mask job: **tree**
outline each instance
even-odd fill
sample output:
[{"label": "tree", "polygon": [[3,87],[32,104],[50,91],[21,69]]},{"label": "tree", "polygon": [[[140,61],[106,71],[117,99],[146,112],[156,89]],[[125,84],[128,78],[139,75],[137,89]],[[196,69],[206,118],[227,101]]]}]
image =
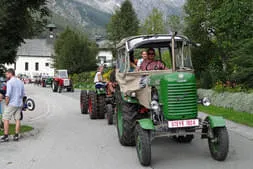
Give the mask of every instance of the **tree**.
[{"label": "tree", "polygon": [[253,88],[253,46],[253,40],[252,38],[250,39],[246,39],[240,42],[236,45],[237,49],[233,52],[234,56],[232,60],[233,65],[235,65],[233,76],[233,79],[240,83],[244,85],[248,88]]},{"label": "tree", "polygon": [[123,2],[119,10],[116,11],[114,15],[112,15],[111,19],[108,25],[107,26],[107,33],[108,39],[114,42],[115,45],[117,43],[124,38],[137,35],[139,30],[139,21],[137,17],[136,13],[130,1],[128,0],[127,0]]},{"label": "tree", "polygon": [[171,15],[168,17],[167,24],[168,26],[170,31],[172,32],[176,32],[181,33],[183,32],[184,26],[183,19],[179,16],[175,15]]},{"label": "tree", "polygon": [[[195,69],[197,66],[197,72],[203,71],[207,70],[211,72],[214,66],[216,70],[222,70],[219,73],[215,72],[215,76],[219,75],[222,81],[230,80],[236,70],[237,66],[232,60],[234,56],[238,56],[238,44],[242,45],[245,40],[253,37],[253,4],[251,0],[236,0],[232,1],[228,0],[220,1],[196,0],[188,0],[185,6],[186,19],[185,17],[186,25],[185,32],[188,37],[194,41],[200,42],[203,46],[201,48],[193,52],[194,56],[193,60],[195,64]],[[245,50],[245,52],[241,51],[239,52],[244,54],[247,49],[246,47],[241,50]]]},{"label": "tree", "polygon": [[142,26],[141,31],[144,34],[159,34],[166,33],[165,26],[165,22],[163,17],[164,17],[162,13],[156,8],[154,8],[151,14],[147,17]]},{"label": "tree", "polygon": [[55,61],[55,67],[58,69],[67,69],[71,73],[69,74],[79,73],[87,71],[95,70],[96,66],[96,56],[98,51],[97,48],[96,44],[88,39],[87,36],[75,31],[68,28],[62,33],[61,33],[55,44],[55,54],[56,52]]},{"label": "tree", "polygon": [[6,0],[1,0],[0,3],[0,60],[0,64],[13,63],[15,60],[17,49],[21,44],[24,40],[24,39],[32,36],[41,31],[44,27],[46,23],[45,17],[49,15],[48,9],[46,6],[47,0],[10,0],[12,1]]}]

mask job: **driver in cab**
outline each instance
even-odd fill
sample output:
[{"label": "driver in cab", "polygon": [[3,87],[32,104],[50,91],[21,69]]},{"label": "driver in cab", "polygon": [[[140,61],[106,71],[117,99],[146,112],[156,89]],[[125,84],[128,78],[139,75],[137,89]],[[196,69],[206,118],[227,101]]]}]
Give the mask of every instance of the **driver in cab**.
[{"label": "driver in cab", "polygon": [[157,60],[155,60],[155,49],[151,48],[150,47],[147,51],[148,57],[148,59],[142,62],[141,67],[140,65],[140,70],[143,71],[159,70],[166,70],[168,69],[161,61]]}]

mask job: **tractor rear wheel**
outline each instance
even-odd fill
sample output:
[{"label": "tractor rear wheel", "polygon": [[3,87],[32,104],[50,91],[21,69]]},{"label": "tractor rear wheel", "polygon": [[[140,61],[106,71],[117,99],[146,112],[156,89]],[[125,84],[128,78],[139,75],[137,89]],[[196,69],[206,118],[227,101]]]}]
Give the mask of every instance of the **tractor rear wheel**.
[{"label": "tractor rear wheel", "polygon": [[86,90],[82,90],[80,96],[80,100],[81,114],[88,114],[88,94]]},{"label": "tractor rear wheel", "polygon": [[113,107],[111,104],[107,104],[106,107],[106,113],[108,125],[112,125],[113,123],[113,116],[114,112]]},{"label": "tractor rear wheel", "polygon": [[140,162],[143,166],[149,166],[151,162],[151,139],[150,132],[151,131],[142,129],[140,125],[138,123],[136,126],[136,134],[135,138],[136,142],[136,147],[138,158]]},{"label": "tractor rear wheel", "polygon": [[117,99],[117,110],[116,121],[118,136],[120,143],[125,146],[134,146],[135,144],[135,131],[136,121],[140,119],[145,118],[145,115],[139,113],[138,110],[139,107],[138,104],[129,103],[124,101],[121,96],[119,92],[118,94]]},{"label": "tractor rear wheel", "polygon": [[97,107],[98,105],[97,110],[98,111],[97,114],[98,115],[97,118],[100,119],[104,119],[105,117],[105,110],[106,106],[105,97],[104,95],[98,95],[97,98]]},{"label": "tractor rear wheel", "polygon": [[92,119],[92,120],[97,118],[97,96],[95,92],[94,91],[90,91],[92,92],[89,92],[88,99],[88,107],[90,119]]},{"label": "tractor rear wheel", "polygon": [[212,129],[213,130],[213,134],[214,138],[208,138],[209,148],[212,158],[218,161],[224,161],[226,159],[229,149],[229,138],[228,134],[227,129],[226,127],[221,127]]}]

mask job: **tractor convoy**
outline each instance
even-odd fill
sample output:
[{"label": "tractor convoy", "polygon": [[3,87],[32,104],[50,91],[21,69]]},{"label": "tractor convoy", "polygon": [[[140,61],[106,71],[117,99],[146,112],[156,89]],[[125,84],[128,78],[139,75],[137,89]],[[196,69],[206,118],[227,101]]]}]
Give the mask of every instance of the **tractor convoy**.
[{"label": "tractor convoy", "polygon": [[[208,139],[210,153],[213,159],[223,162],[226,158],[229,150],[229,142],[228,133],[226,128],[225,121],[222,117],[212,116],[208,116],[204,119],[198,118],[198,104],[200,102],[207,106],[209,105],[208,99],[198,100],[195,75],[191,59],[191,47],[199,46],[192,42],[187,37],[174,35],[151,35],[131,37],[122,40],[117,46],[117,56],[116,77],[117,85],[113,96],[108,96],[106,88],[98,88],[93,91],[82,91],[80,96],[81,114],[89,114],[90,119],[103,119],[107,116],[108,124],[112,124],[115,120],[119,142],[124,146],[136,146],[137,155],[140,162],[143,166],[149,166],[151,163],[151,145],[153,140],[159,137],[170,137],[179,143],[190,143],[199,132],[202,139]],[[153,60],[148,62],[145,66],[142,66],[142,70],[132,71],[131,67],[134,54],[149,48],[148,55],[154,55]],[[56,78],[53,83],[53,90],[56,91],[63,87],[66,81],[61,82]],[[66,82],[67,87],[72,84]]]}]

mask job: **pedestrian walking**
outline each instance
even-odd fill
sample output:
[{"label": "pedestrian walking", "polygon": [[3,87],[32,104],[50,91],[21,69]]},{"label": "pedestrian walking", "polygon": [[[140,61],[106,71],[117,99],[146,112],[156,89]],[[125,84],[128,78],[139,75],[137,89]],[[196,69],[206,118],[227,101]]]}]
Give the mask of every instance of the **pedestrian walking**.
[{"label": "pedestrian walking", "polygon": [[22,81],[15,77],[15,72],[13,69],[9,69],[6,71],[7,85],[7,89],[5,99],[5,108],[3,113],[4,129],[4,136],[1,137],[0,141],[3,142],[7,142],[9,139],[9,122],[12,118],[13,117],[16,123],[15,134],[13,139],[15,140],[13,141],[19,141],[20,123],[21,113],[23,105],[24,89],[24,85]]}]

